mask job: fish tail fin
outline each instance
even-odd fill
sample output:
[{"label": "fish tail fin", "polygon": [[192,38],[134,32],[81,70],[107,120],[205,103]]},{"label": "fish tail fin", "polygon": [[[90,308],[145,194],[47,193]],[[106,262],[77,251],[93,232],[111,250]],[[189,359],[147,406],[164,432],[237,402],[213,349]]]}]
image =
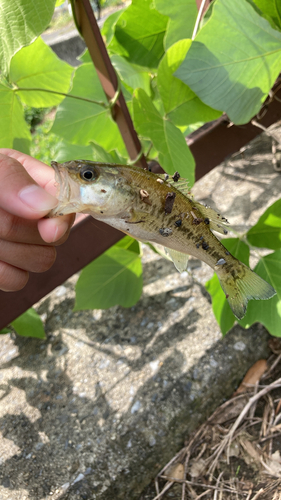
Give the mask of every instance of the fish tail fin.
[{"label": "fish tail fin", "polygon": [[234,273],[226,272],[219,272],[218,277],[222,288],[225,294],[229,304],[233,312],[237,319],[242,319],[246,312],[248,301],[252,299],[261,300],[265,300],[270,298],[276,294],[276,292],[273,287],[259,276],[253,271],[241,262],[237,261],[237,273],[233,276]]}]

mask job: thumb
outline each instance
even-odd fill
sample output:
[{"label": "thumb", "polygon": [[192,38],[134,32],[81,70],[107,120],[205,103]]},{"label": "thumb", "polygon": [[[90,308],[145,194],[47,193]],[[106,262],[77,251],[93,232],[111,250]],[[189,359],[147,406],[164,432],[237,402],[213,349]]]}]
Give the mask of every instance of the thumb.
[{"label": "thumb", "polygon": [[0,153],[0,207],[10,213],[23,218],[30,219],[38,219],[43,217],[53,208],[57,205],[57,199],[39,186],[36,183],[21,164],[13,158]]}]

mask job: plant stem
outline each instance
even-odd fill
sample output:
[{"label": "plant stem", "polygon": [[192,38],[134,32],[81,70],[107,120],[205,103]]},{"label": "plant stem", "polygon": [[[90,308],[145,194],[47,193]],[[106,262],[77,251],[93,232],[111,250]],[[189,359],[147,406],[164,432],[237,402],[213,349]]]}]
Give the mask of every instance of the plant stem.
[{"label": "plant stem", "polygon": [[79,96],[74,95],[55,91],[53,90],[38,88],[23,88],[17,87],[13,89],[15,92],[20,91],[30,91],[41,92],[45,92],[71,98],[88,102],[107,108],[109,107],[107,104],[102,101],[97,101]]},{"label": "plant stem", "polygon": [[192,40],[194,40],[195,37],[198,30],[199,23],[201,19],[201,17],[206,1],[207,0],[202,0],[198,14],[196,20],[192,36]]}]

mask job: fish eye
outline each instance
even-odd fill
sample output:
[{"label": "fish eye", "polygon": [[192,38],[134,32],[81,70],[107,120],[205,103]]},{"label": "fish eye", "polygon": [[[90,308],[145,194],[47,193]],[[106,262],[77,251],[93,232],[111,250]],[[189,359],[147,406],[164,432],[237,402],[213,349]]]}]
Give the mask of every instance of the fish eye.
[{"label": "fish eye", "polygon": [[84,180],[88,182],[89,182],[95,179],[97,176],[94,168],[87,165],[86,165],[80,169],[80,177]]}]

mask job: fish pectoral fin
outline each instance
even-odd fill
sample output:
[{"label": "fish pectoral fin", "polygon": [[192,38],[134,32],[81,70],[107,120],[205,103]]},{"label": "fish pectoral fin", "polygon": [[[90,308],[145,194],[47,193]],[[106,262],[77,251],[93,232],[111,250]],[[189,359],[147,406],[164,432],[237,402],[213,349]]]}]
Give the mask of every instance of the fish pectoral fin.
[{"label": "fish pectoral fin", "polygon": [[176,268],[180,273],[184,272],[187,268],[188,258],[189,260],[189,255],[185,254],[169,248],[165,247],[165,252],[169,255],[173,262]]},{"label": "fish pectoral fin", "polygon": [[202,218],[208,223],[211,230],[218,232],[222,234],[227,234],[230,228],[229,223],[226,218],[217,213],[214,209],[205,206],[200,203],[193,200],[192,201],[192,202],[196,208],[197,208],[200,213]]}]

